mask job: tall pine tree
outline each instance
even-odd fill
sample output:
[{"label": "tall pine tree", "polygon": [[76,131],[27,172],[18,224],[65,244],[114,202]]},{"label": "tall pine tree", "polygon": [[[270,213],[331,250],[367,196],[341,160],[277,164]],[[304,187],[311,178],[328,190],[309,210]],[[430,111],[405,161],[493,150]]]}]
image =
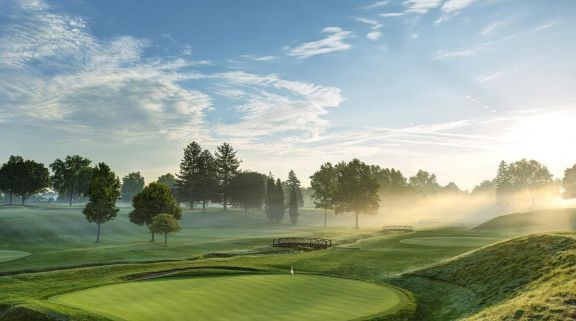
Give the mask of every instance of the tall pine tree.
[{"label": "tall pine tree", "polygon": [[225,211],[230,203],[229,194],[230,196],[230,183],[232,179],[239,171],[240,162],[236,156],[236,152],[228,143],[224,143],[220,146],[218,146],[215,155],[215,159],[220,198],[220,202],[223,206],[223,210]]},{"label": "tall pine tree", "polygon": [[290,170],[288,177],[287,183],[289,191],[289,200],[288,205],[290,219],[293,225],[297,223],[299,214],[298,209],[300,201],[303,198],[301,197],[300,184],[301,184],[294,171]]},{"label": "tall pine tree", "polygon": [[201,200],[200,192],[199,173],[199,165],[202,152],[202,147],[195,141],[185,147],[183,158],[180,164],[180,170],[177,176],[177,194],[179,199],[185,202],[189,202],[191,210],[194,208],[194,203]]}]

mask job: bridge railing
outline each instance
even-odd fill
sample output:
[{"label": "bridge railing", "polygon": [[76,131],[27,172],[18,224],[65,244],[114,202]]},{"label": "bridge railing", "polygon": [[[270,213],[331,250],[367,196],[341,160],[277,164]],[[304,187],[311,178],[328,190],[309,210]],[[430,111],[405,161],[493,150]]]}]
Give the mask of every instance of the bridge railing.
[{"label": "bridge railing", "polygon": [[277,239],[273,239],[272,245],[275,247],[291,247],[296,248],[300,247],[311,248],[327,248],[332,246],[332,241],[328,239],[301,238],[279,238]]},{"label": "bridge railing", "polygon": [[389,225],[387,226],[383,226],[382,229],[383,232],[411,232],[415,231],[415,228],[413,226],[405,225]]}]

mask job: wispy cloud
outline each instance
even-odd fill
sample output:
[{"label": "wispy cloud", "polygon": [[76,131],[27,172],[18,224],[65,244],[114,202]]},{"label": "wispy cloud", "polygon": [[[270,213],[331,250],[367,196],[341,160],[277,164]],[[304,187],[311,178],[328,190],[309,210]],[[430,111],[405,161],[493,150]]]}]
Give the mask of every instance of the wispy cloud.
[{"label": "wispy cloud", "polygon": [[365,9],[371,9],[384,7],[390,4],[390,1],[384,0],[382,1],[377,1],[367,6],[363,7]]},{"label": "wispy cloud", "polygon": [[304,43],[293,48],[287,48],[287,55],[303,59],[309,58],[314,56],[336,52],[345,51],[351,48],[351,45],[344,41],[352,36],[352,32],[344,30],[338,27],[326,27],[321,32],[327,35],[324,39]]},{"label": "wispy cloud", "polygon": [[478,77],[475,80],[479,82],[487,82],[506,74],[506,71],[496,71],[496,72],[485,74]]},{"label": "wispy cloud", "polygon": [[476,105],[478,105],[490,112],[494,113],[498,112],[495,109],[485,104],[484,104],[479,100],[469,95],[466,95],[465,98]]},{"label": "wispy cloud", "polygon": [[375,41],[381,38],[382,34],[383,33],[379,30],[382,28],[382,24],[380,24],[377,20],[362,18],[360,17],[355,19],[358,21],[371,26],[370,27],[371,31],[366,34],[366,38],[370,40]]},{"label": "wispy cloud", "polygon": [[408,13],[423,14],[427,13],[430,10],[439,7],[443,1],[444,0],[405,0],[404,3]]},{"label": "wispy cloud", "polygon": [[448,0],[443,4],[441,8],[443,12],[450,13],[462,10],[468,7],[473,4],[477,0]]},{"label": "wispy cloud", "polygon": [[387,18],[390,17],[395,17],[404,16],[405,14],[406,13],[396,12],[390,12],[388,13],[382,13],[378,15],[381,17]]},{"label": "wispy cloud", "polygon": [[458,58],[474,56],[483,50],[487,49],[493,46],[496,42],[486,42],[471,48],[466,49],[450,50],[441,50],[437,51],[433,59],[439,60],[453,58]]},{"label": "wispy cloud", "polygon": [[505,24],[501,21],[495,21],[485,26],[479,33],[479,34],[483,36],[487,36],[493,33],[493,32],[499,28],[500,28]]}]

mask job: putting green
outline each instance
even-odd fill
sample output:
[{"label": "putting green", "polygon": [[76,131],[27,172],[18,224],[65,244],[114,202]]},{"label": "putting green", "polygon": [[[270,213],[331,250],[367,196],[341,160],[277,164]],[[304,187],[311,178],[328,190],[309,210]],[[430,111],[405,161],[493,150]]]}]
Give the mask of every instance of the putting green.
[{"label": "putting green", "polygon": [[491,237],[423,237],[421,238],[412,238],[404,239],[400,240],[400,243],[414,245],[436,247],[478,247],[487,245],[498,241],[503,240],[503,238]]},{"label": "putting green", "polygon": [[22,251],[4,250],[0,250],[0,263],[5,262],[11,261],[31,255],[30,254],[30,253]]},{"label": "putting green", "polygon": [[408,302],[407,296],[395,288],[364,282],[341,278],[313,275],[253,275],[165,279],[131,282],[99,287],[70,293],[54,297],[50,300],[66,305],[79,308],[117,320],[143,321],[152,320],[191,321],[230,320],[241,321],[288,320],[343,321],[381,313],[394,312]]}]

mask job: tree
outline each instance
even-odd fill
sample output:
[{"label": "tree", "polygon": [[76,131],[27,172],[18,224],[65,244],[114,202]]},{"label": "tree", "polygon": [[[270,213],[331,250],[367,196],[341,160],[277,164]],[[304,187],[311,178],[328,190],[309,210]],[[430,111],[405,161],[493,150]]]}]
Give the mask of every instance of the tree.
[{"label": "tree", "polygon": [[288,204],[290,220],[291,220],[292,224],[296,224],[298,220],[298,208],[300,204],[302,199],[302,195],[300,189],[300,181],[293,170],[290,170],[289,173],[287,183],[289,191],[289,200]]},{"label": "tree", "polygon": [[437,192],[440,188],[437,182],[436,175],[423,170],[419,170],[416,175],[409,178],[409,183],[412,188],[416,191],[425,195],[430,194]]},{"label": "tree", "polygon": [[329,162],[328,162],[320,166],[322,167],[310,177],[311,181],[311,186],[313,190],[312,198],[314,199],[314,204],[316,208],[320,208],[324,210],[324,227],[326,227],[327,219],[327,211],[334,208],[336,193],[338,186],[338,180],[336,168]]},{"label": "tree", "polygon": [[197,192],[198,200],[202,203],[203,211],[205,212],[208,202],[218,199],[218,184],[216,166],[215,160],[210,151],[204,150],[200,155],[198,161],[198,170],[196,182],[197,186]]},{"label": "tree", "polygon": [[562,180],[562,186],[564,190],[562,197],[566,199],[575,198],[576,198],[576,164],[573,166],[565,170],[563,179]]},{"label": "tree", "polygon": [[181,230],[181,227],[178,221],[173,215],[166,213],[162,213],[157,215],[153,218],[149,228],[152,234],[157,233],[164,233],[164,247],[168,246],[167,245],[167,239],[169,233],[175,233]]},{"label": "tree", "polygon": [[144,179],[140,173],[141,172],[133,172],[128,174],[122,178],[122,185],[121,190],[122,200],[125,202],[131,202],[134,196],[143,190],[145,183]]},{"label": "tree", "polygon": [[379,198],[378,193],[379,185],[369,165],[366,164],[357,159],[354,159],[348,163],[338,168],[337,175],[338,187],[336,192],[335,205],[336,213],[347,212],[351,212],[355,213],[355,228],[359,228],[358,217],[360,213],[371,214],[375,214],[379,206]]},{"label": "tree", "polygon": [[194,203],[201,200],[200,199],[199,191],[201,187],[199,181],[199,164],[202,151],[202,147],[195,141],[187,145],[184,150],[184,154],[180,164],[180,170],[177,176],[177,193],[180,200],[187,202],[189,202],[191,210],[194,208]]},{"label": "tree", "polygon": [[92,168],[90,167],[91,161],[78,155],[66,156],[65,160],[56,159],[50,166],[54,174],[49,178],[55,191],[62,197],[66,195],[68,196],[69,204],[71,207],[74,196],[81,196],[85,194],[89,186]]},{"label": "tree", "polygon": [[174,175],[170,173],[168,173],[158,177],[158,178],[156,182],[168,186],[174,196],[176,196],[177,183],[176,179]]},{"label": "tree", "polygon": [[257,209],[261,208],[265,197],[265,175],[256,172],[244,171],[237,174],[230,182],[230,196],[231,204],[235,207],[243,209],[246,215],[249,209]]},{"label": "tree", "polygon": [[284,201],[284,191],[282,186],[282,182],[278,178],[275,182],[273,177],[270,175],[267,181],[266,188],[266,207],[265,211],[270,221],[281,222],[284,216],[286,208]]},{"label": "tree", "polygon": [[496,188],[497,196],[501,199],[512,195],[521,191],[527,191],[531,198],[533,207],[535,204],[535,199],[534,192],[539,189],[549,186],[553,183],[552,175],[545,166],[534,160],[521,159],[521,160],[507,165],[503,160],[499,165],[498,172],[496,179]]},{"label": "tree", "polygon": [[240,164],[241,163],[236,156],[236,152],[228,143],[224,143],[220,146],[218,146],[215,155],[215,159],[219,190],[220,192],[220,200],[224,210],[225,211],[229,202],[230,187],[230,183],[233,177],[238,173]]},{"label": "tree", "polygon": [[120,183],[119,179],[111,169],[104,163],[99,163],[92,171],[91,181],[85,194],[89,197],[89,201],[83,211],[88,221],[92,223],[96,223],[98,227],[97,232],[96,243],[100,243],[101,224],[113,219],[117,214],[119,210],[115,205],[120,196]]},{"label": "tree", "polygon": [[490,193],[494,194],[495,193],[496,183],[495,185],[495,180],[484,180],[479,184],[474,187],[472,191],[472,194]]},{"label": "tree", "polygon": [[[177,219],[181,219],[181,210],[177,202],[166,185],[153,182],[146,187],[132,199],[133,211],[128,215],[131,222],[140,226],[145,225],[150,226],[155,216],[161,213],[166,213],[171,215]],[[154,241],[155,232],[151,230],[152,234],[151,241]]]},{"label": "tree", "polygon": [[12,199],[16,186],[19,182],[20,176],[23,169],[23,165],[24,161],[21,156],[10,155],[9,160],[0,167],[0,190],[9,194],[9,204],[12,205]]},{"label": "tree", "polygon": [[453,182],[449,182],[447,185],[442,188],[442,191],[446,193],[458,194],[464,192]]},{"label": "tree", "polygon": [[38,163],[32,160],[20,161],[21,159],[15,159],[16,162],[13,165],[11,192],[15,193],[21,197],[21,204],[24,205],[26,200],[31,196],[37,193],[45,192],[50,185],[49,175],[49,171],[42,163]]},{"label": "tree", "polygon": [[406,195],[409,190],[407,179],[400,171],[393,168],[382,168],[373,165],[371,167],[373,174],[376,178],[379,185],[379,195],[381,202],[387,206],[390,212],[392,211],[392,207],[401,205],[403,202],[407,201]]}]

